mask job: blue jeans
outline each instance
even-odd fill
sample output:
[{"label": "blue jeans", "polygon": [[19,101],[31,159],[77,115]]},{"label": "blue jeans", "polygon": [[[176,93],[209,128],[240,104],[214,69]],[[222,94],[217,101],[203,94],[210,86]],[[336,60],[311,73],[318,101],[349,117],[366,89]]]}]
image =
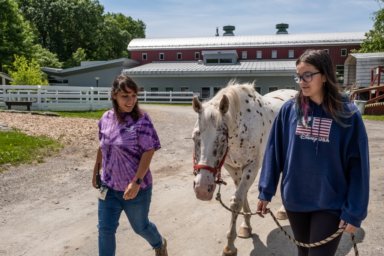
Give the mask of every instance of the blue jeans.
[{"label": "blue jeans", "polygon": [[98,208],[98,215],[99,223],[98,221],[99,237],[99,256],[114,256],[116,251],[116,240],[115,235],[119,222],[119,218],[123,209],[134,231],[148,241],[152,248],[160,248],[162,244],[162,238],[154,224],[149,221],[148,216],[152,193],[152,187],[144,190],[140,190],[136,198],[129,200],[123,200],[123,192],[110,189],[108,191],[105,200],[99,199]]}]

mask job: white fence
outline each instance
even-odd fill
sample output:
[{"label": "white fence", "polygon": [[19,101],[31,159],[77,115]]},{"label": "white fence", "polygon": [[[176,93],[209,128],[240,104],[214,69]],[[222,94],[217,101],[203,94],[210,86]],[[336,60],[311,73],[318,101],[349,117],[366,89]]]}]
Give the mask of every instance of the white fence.
[{"label": "white fence", "polygon": [[[98,87],[99,88],[89,87],[50,86],[20,86],[0,85],[0,107],[6,108],[5,102],[10,101],[27,101],[32,102],[31,110],[50,111],[82,111],[103,109],[110,108],[112,105],[110,97],[110,88]],[[163,103],[190,103],[195,93],[191,92],[150,92],[144,91],[139,93],[138,97],[140,102]],[[11,106],[16,109],[23,108],[25,109],[25,106]]]}]

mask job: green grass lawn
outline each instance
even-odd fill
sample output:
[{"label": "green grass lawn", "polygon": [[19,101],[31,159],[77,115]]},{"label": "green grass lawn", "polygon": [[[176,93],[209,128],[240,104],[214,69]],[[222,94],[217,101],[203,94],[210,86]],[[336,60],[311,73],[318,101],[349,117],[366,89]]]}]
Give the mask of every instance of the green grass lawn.
[{"label": "green grass lawn", "polygon": [[8,164],[15,165],[23,163],[42,162],[44,157],[49,156],[58,151],[62,146],[56,141],[46,137],[40,136],[37,137],[29,136],[17,131],[8,131],[6,132],[0,132],[0,172],[5,169],[3,164]]},{"label": "green grass lawn", "polygon": [[58,112],[54,112],[56,113],[63,117],[74,117],[83,118],[96,119],[100,119],[106,110],[100,110],[96,111],[89,111],[71,112],[66,112],[62,111]]},{"label": "green grass lawn", "polygon": [[384,115],[363,115],[363,119],[371,120],[384,121]]}]

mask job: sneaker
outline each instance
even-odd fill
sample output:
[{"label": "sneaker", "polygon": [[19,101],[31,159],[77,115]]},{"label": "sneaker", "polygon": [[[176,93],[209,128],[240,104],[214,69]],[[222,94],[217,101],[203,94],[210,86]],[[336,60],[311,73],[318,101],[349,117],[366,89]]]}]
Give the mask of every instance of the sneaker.
[{"label": "sneaker", "polygon": [[165,238],[163,238],[162,245],[160,248],[155,249],[156,256],[168,256],[167,249],[167,242]]}]

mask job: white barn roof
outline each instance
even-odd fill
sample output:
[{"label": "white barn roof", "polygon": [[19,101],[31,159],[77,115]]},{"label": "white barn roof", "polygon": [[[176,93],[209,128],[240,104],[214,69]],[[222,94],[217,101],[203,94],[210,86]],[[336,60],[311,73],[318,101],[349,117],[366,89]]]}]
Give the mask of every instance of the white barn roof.
[{"label": "white barn roof", "polygon": [[173,62],[155,62],[124,70],[124,74],[135,76],[135,77],[152,75],[157,76],[202,76],[223,75],[252,76],[256,74],[261,75],[271,75],[272,72],[274,75],[285,74],[283,75],[291,74],[293,75],[296,69],[295,60],[276,60],[274,61],[241,61],[237,64],[204,64],[200,62],[179,62],[181,61]]},{"label": "white barn roof", "polygon": [[357,59],[374,58],[384,58],[384,52],[376,52],[374,53],[352,53],[351,55]]},{"label": "white barn roof", "polygon": [[365,38],[365,32],[348,32],[346,33],[327,33],[305,34],[286,34],[243,36],[229,36],[207,37],[175,38],[163,38],[153,39],[149,38],[135,39],[131,40],[128,46],[128,51],[167,49],[198,49],[221,48],[248,47],[294,46],[325,45],[341,45],[345,44],[349,45],[353,43],[360,44]]}]

